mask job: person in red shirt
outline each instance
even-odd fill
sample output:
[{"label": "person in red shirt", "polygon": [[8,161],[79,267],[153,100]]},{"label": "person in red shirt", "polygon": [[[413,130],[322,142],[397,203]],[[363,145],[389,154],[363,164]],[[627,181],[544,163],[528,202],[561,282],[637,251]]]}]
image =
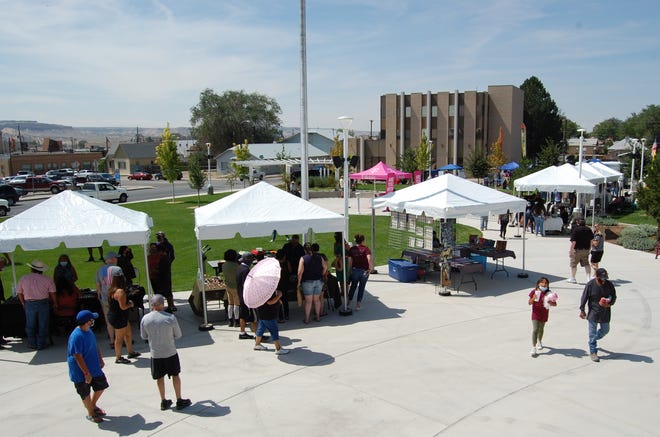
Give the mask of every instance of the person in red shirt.
[{"label": "person in red shirt", "polygon": [[373,258],[369,248],[364,244],[365,238],[363,234],[354,234],[355,245],[351,247],[348,254],[352,261],[352,265],[350,277],[350,285],[348,297],[349,303],[353,299],[356,289],[358,290],[357,301],[355,309],[360,310],[363,297],[367,281],[370,273],[373,269]]},{"label": "person in red shirt", "polygon": [[544,328],[549,316],[549,306],[556,306],[556,295],[549,290],[549,281],[546,277],[542,277],[537,280],[536,286],[529,294],[528,304],[532,306],[532,341],[531,356],[536,357],[539,351],[543,349],[542,340],[544,332]]}]

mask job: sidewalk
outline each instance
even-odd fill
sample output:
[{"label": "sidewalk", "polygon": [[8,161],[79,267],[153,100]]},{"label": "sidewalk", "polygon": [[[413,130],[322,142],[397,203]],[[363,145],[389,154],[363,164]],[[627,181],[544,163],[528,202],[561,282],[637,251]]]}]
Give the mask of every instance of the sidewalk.
[{"label": "sidewalk", "polygon": [[[509,275],[499,272],[490,280],[493,263],[489,261],[487,274],[477,276],[478,290],[469,284],[447,297],[439,296],[433,283],[399,283],[387,276],[387,266],[378,266],[379,274],[370,277],[362,310],[344,318],[331,311],[321,322],[303,326],[301,309],[293,301],[290,321],[280,325],[283,346],[293,351],[280,357],[273,353],[252,351],[253,341],[237,339],[238,330],[221,323],[216,305],[210,304],[209,321],[216,322],[214,331],[202,332],[196,329],[201,322],[187,307],[188,292],[176,293],[179,321],[185,335],[178,343],[182,366],[183,395],[192,399],[194,405],[182,411],[160,411],[156,384],[150,379],[148,348],[136,339],[136,349],[144,354],[132,365],[116,365],[104,335],[97,336],[107,358],[106,372],[111,385],[98,403],[108,412],[108,420],[97,426],[84,419],[85,412],[67,376],[65,338],[56,338],[56,346],[36,353],[17,341],[0,352],[0,415],[6,435],[185,435],[189,436],[250,435],[330,436],[376,435],[391,436],[551,435],[654,436],[660,428],[657,395],[660,391],[656,363],[660,341],[660,300],[656,295],[658,262],[653,255],[606,244],[602,266],[608,269],[618,294],[609,335],[600,341],[602,362],[594,363],[588,357],[586,322],[578,318],[579,299],[586,279],[583,269],[577,273],[580,284],[568,284],[567,236],[525,237],[525,279],[517,277],[523,270],[522,239],[509,229],[508,248],[514,250],[518,258],[505,260]],[[531,326],[527,295],[540,275],[549,276],[551,288],[559,294],[558,308],[552,309],[544,338],[545,348],[537,358],[529,357]],[[343,199],[321,203],[323,207],[343,212]],[[485,236],[497,238],[496,224],[492,223]],[[478,228],[478,217],[459,220]],[[170,381],[166,381],[167,396],[172,396]]]}]

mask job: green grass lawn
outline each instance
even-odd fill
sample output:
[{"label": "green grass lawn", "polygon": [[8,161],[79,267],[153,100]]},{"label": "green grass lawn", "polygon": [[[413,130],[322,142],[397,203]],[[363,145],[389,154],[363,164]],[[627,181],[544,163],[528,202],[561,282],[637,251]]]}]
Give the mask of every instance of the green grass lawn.
[{"label": "green grass lawn", "polygon": [[[176,258],[172,267],[174,291],[191,290],[196,277],[197,267],[197,244],[194,233],[194,210],[197,206],[197,196],[179,198],[173,204],[171,199],[128,204],[123,206],[149,214],[153,220],[152,236],[155,242],[155,232],[162,230],[174,246]],[[78,273],[78,287],[95,289],[94,278],[95,272],[101,265],[99,261],[87,263],[88,255],[87,249],[71,249],[61,246],[55,250],[25,252],[19,247],[12,256],[16,264],[16,274],[18,279],[29,271],[25,264],[36,258],[40,259],[50,267],[47,274],[52,274],[55,265],[60,254],[68,253]],[[234,239],[203,241],[212,248],[208,255],[208,259],[221,259],[226,250],[232,248],[240,251],[260,247],[266,250],[275,250],[281,248],[286,241],[284,236],[278,236],[275,242],[270,243],[270,235],[256,238],[243,238],[237,235]],[[388,216],[376,216],[376,235],[375,265],[387,264],[388,259],[400,257],[403,247],[389,247],[389,232],[390,220]],[[350,234],[361,233],[365,235],[367,246],[373,247],[371,240],[371,215],[350,216]],[[146,285],[144,257],[142,247],[133,246],[134,259],[133,264],[139,271],[138,283]],[[315,234],[314,240],[320,244],[321,252],[332,254],[333,233]],[[456,242],[467,242],[469,234],[480,234],[479,230],[458,224],[456,232]],[[7,296],[11,289],[11,268],[7,268],[1,273]],[[201,205],[206,205],[230,193],[201,196]],[[109,247],[105,244],[104,251],[117,250],[117,247]],[[94,248],[94,257],[98,259],[98,251]],[[209,274],[214,271],[209,266]]]},{"label": "green grass lawn", "polygon": [[636,209],[636,210],[619,215],[613,215],[611,216],[620,223],[630,224],[635,225],[647,224],[653,226],[657,226],[657,221],[652,217],[644,210]]}]

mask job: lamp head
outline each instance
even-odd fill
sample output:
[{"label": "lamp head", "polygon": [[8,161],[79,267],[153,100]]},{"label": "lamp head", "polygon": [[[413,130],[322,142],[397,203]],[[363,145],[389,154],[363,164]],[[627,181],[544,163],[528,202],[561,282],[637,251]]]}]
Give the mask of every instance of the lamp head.
[{"label": "lamp head", "polygon": [[351,127],[353,120],[351,117],[345,116],[339,116],[338,119],[343,129],[347,130]]}]

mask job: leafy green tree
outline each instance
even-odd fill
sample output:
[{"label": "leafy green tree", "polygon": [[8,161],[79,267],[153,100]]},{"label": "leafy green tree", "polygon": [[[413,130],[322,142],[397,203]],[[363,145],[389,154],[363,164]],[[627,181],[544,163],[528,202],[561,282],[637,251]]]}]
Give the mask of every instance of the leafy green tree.
[{"label": "leafy green tree", "polygon": [[207,181],[207,178],[201,167],[200,163],[204,156],[200,151],[195,151],[189,158],[188,164],[189,180],[189,186],[197,191],[198,201],[198,208],[200,205],[200,190],[203,188]]},{"label": "leafy green tree", "polygon": [[413,173],[417,168],[417,162],[416,153],[415,149],[409,148],[404,150],[403,157],[397,155],[396,168],[403,171]]},{"label": "leafy green tree", "polygon": [[527,155],[531,157],[536,157],[547,140],[557,143],[562,139],[562,119],[556,104],[541,82],[537,77],[533,76],[524,81],[520,88],[524,91],[524,101],[523,120],[527,129]]},{"label": "leafy green tree", "polygon": [[107,158],[103,158],[98,161],[98,165],[97,168],[98,172],[102,172],[100,173],[106,172],[107,166]]},{"label": "leafy green tree", "polygon": [[548,140],[537,156],[537,167],[542,169],[553,166],[559,164],[559,159],[561,155],[561,151],[558,145]]},{"label": "leafy green tree", "polygon": [[[280,173],[283,181],[285,185],[285,190],[288,191],[290,181],[290,177],[286,170],[286,165],[280,165]],[[283,143],[281,149],[276,155],[277,160],[283,160],[290,159],[291,157],[290,153],[286,152],[284,144]]]},{"label": "leafy green tree", "polygon": [[649,105],[638,114],[634,113],[627,119],[623,122],[623,136],[628,136],[632,138],[652,138],[660,136],[660,106],[656,105]]},{"label": "leafy green tree", "polygon": [[203,144],[208,142],[212,144],[214,153],[219,153],[229,148],[234,143],[242,144],[245,139],[253,143],[269,143],[281,137],[280,127],[281,123],[280,119],[281,109],[276,100],[258,93],[247,93],[243,91],[226,91],[220,95],[216,94],[212,89],[206,89],[200,93],[199,103],[191,109],[191,134],[199,143]]},{"label": "leafy green tree", "polygon": [[482,149],[481,148],[477,148],[468,155],[465,164],[465,168],[471,177],[482,179],[489,175],[490,166],[486,157]]},{"label": "leafy green tree", "polygon": [[164,129],[161,143],[156,148],[156,162],[161,168],[161,172],[164,178],[171,184],[172,190],[172,199],[175,200],[174,181],[178,179],[178,175],[182,168],[181,158],[177,152],[176,142],[173,138],[168,123],[166,128]]},{"label": "leafy green tree", "polygon": [[617,140],[623,137],[622,131],[623,127],[623,123],[620,119],[614,118],[610,118],[595,125],[593,129],[592,135],[600,140],[604,141],[611,140]]},{"label": "leafy green tree", "polygon": [[642,184],[639,184],[637,196],[639,207],[646,210],[648,214],[656,220],[657,225],[656,234],[656,238],[660,238],[660,158],[656,157],[645,170],[646,175]]},{"label": "leafy green tree", "polygon": [[[247,139],[241,144],[234,144],[234,154],[236,158],[236,161],[245,161],[251,158]],[[248,167],[236,164],[232,161],[231,166],[237,179],[243,178],[247,175],[249,170]],[[246,178],[250,180],[252,178]]]},{"label": "leafy green tree", "polygon": [[528,157],[523,157],[519,162],[519,167],[511,172],[510,181],[510,185],[513,189],[514,185],[514,181],[519,178],[526,176],[538,170],[532,166],[532,160]]},{"label": "leafy green tree", "polygon": [[418,147],[416,151],[416,169],[419,170],[424,171],[430,167],[431,161],[431,151],[429,145],[428,140],[424,132],[422,138]]}]

